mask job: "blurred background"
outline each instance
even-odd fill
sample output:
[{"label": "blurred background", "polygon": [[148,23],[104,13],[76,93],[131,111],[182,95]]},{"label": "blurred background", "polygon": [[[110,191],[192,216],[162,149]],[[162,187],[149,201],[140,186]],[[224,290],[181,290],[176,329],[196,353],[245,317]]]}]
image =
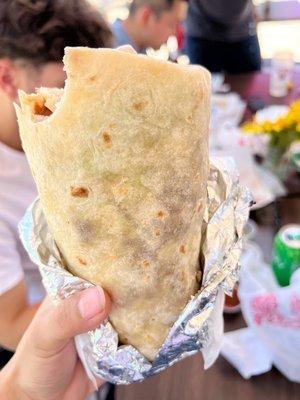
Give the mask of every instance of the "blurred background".
[{"label": "blurred background", "polygon": [[[93,398],[127,400],[223,400],[241,399],[246,400],[300,400],[300,0],[189,0],[87,0],[93,8],[83,0],[0,0],[0,368],[10,359],[45,294],[37,266],[30,261],[20,242],[17,224],[37,193],[21,143],[13,104],[18,101],[18,88],[31,93],[37,87],[59,87],[57,99],[62,95],[66,76],[61,62],[65,46],[114,47],[129,44],[138,52],[163,60],[184,64],[200,64],[212,71],[210,136],[210,156],[230,157],[236,164],[242,184],[250,188],[253,198],[249,221],[246,226],[240,276],[231,297],[226,294],[224,304],[224,338],[220,345],[220,355],[211,368],[204,370],[202,356],[199,352],[141,383],[115,388],[109,384]],[[43,105],[40,117],[49,116],[53,111]]]},{"label": "blurred background", "polygon": [[[273,0],[269,1],[261,0],[254,0],[253,3],[256,8],[256,15],[258,22],[257,30],[261,51],[262,59],[270,59],[275,53],[284,49],[291,51],[294,55],[296,61],[300,62],[300,0]],[[88,0],[94,5],[100,9],[107,17],[108,21],[112,24],[117,18],[124,19],[128,17],[128,6],[131,2],[126,0]]]}]

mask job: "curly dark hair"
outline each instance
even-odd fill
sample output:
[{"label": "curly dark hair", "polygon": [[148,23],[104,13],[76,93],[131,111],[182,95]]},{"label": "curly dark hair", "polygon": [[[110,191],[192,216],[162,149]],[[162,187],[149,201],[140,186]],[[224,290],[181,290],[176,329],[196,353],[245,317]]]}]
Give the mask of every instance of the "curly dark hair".
[{"label": "curly dark hair", "polygon": [[85,0],[0,0],[0,58],[8,58],[13,60],[24,59],[29,61],[33,64],[41,64],[53,61],[62,61],[65,46],[111,47],[112,41],[112,35],[108,26],[99,12],[95,9]]}]

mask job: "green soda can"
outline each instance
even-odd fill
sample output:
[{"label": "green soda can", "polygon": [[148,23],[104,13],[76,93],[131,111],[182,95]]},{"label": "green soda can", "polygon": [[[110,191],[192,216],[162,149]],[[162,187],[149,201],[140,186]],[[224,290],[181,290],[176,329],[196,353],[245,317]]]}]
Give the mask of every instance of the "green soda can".
[{"label": "green soda can", "polygon": [[292,224],[282,227],[276,235],[273,244],[273,254],[272,267],[277,280],[280,286],[284,287],[290,285],[290,279],[293,273],[296,269],[300,267],[300,225],[296,224]]}]

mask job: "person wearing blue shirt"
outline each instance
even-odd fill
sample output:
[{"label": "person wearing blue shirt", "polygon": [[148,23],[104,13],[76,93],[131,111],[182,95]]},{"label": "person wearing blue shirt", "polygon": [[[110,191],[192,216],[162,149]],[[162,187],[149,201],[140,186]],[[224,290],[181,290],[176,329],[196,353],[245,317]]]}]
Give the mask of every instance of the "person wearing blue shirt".
[{"label": "person wearing blue shirt", "polygon": [[138,53],[145,53],[146,49],[150,47],[154,49],[159,49],[162,44],[166,42],[169,37],[175,34],[177,26],[180,22],[182,13],[182,0],[134,0],[130,3],[129,10],[129,14],[127,19],[123,20],[118,19],[113,23],[111,28],[115,37],[115,47],[130,44]]}]

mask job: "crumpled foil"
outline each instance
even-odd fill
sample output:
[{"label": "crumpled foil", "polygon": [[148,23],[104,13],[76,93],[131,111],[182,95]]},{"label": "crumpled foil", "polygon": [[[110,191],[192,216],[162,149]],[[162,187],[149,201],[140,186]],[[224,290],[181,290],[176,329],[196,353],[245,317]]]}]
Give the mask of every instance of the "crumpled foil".
[{"label": "crumpled foil", "polygon": [[[223,304],[224,292],[230,295],[238,276],[239,262],[242,246],[243,229],[248,218],[251,199],[250,191],[239,184],[237,172],[232,159],[214,158],[210,160],[210,173],[207,186],[208,202],[204,215],[203,234],[200,255],[204,271],[201,289],[189,302],[171,329],[155,360],[151,363],[131,345],[118,345],[118,334],[108,321],[89,333],[80,335],[75,338],[77,350],[89,377],[95,382],[97,376],[118,384],[127,384],[142,380],[165,369],[176,362],[199,351],[203,354],[205,368],[209,367],[215,360],[219,354],[223,332]],[[68,272],[63,265],[60,254],[48,229],[38,198],[29,208],[19,226],[22,241],[33,262],[39,265],[44,285],[49,295],[55,300],[68,297],[77,291],[92,286],[92,284]]]}]

